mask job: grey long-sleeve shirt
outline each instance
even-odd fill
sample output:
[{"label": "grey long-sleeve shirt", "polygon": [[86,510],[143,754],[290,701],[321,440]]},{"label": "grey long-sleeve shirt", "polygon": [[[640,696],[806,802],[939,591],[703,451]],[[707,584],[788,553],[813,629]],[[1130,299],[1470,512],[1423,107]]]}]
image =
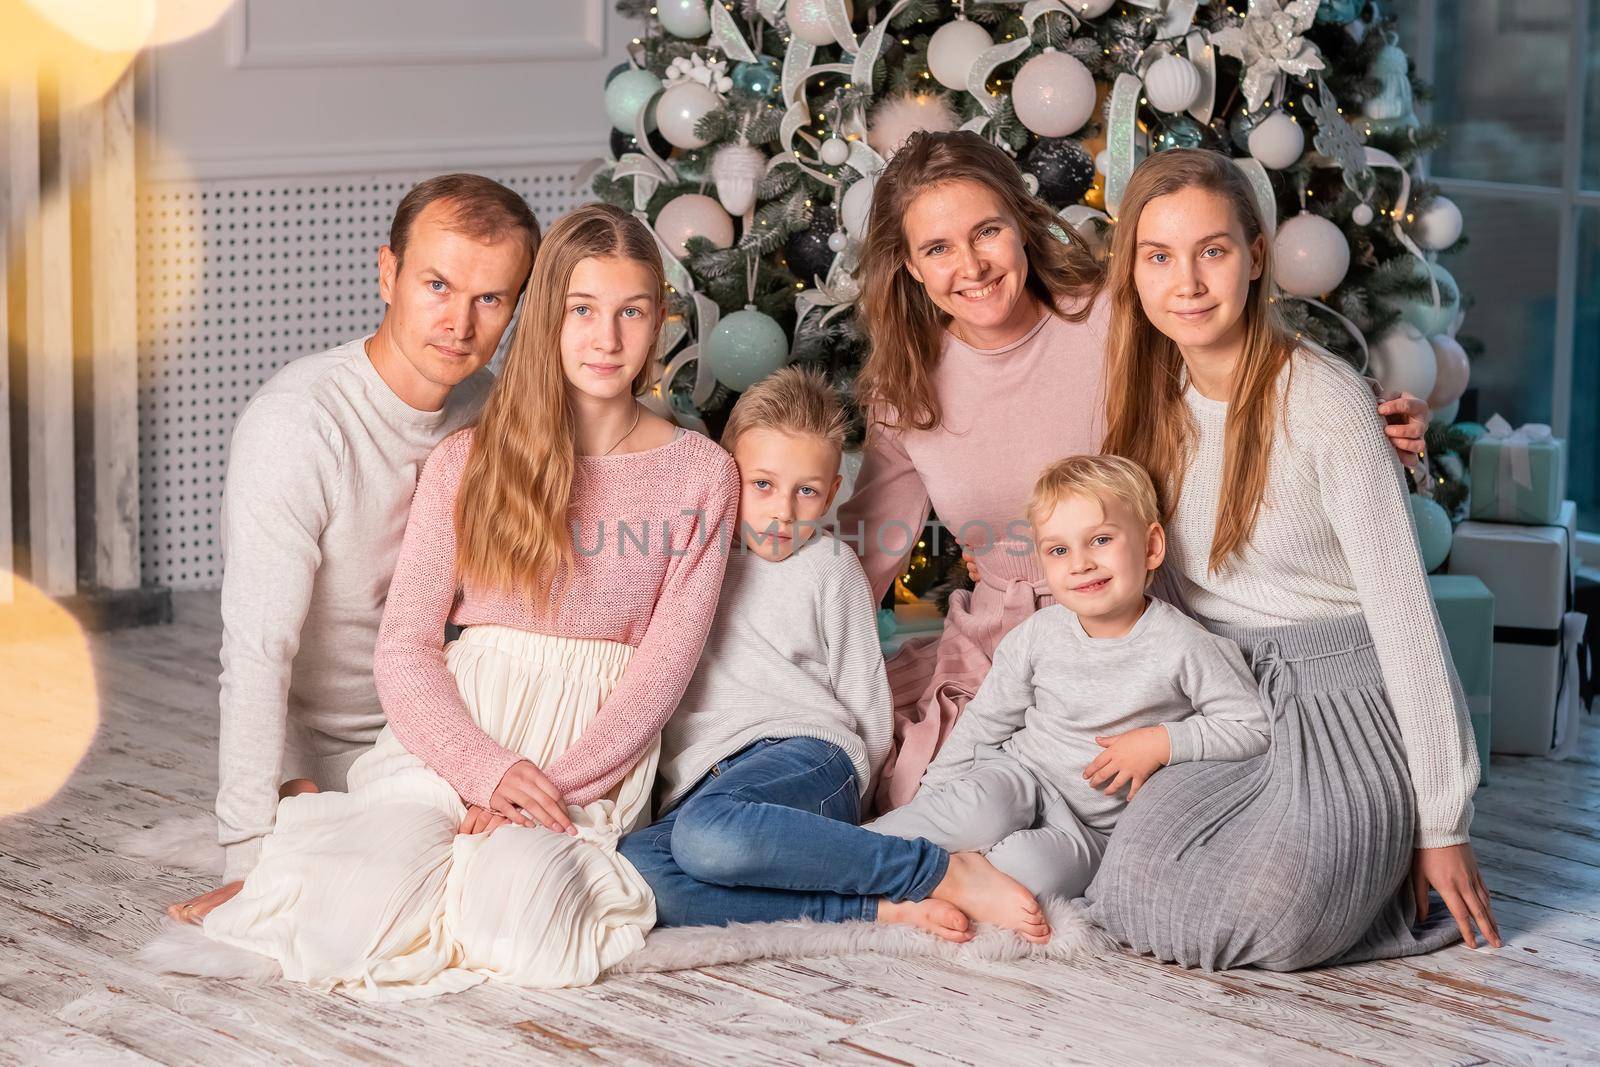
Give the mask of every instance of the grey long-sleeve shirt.
[{"label": "grey long-sleeve shirt", "polygon": [[677,804],[716,763],[761,739],[812,737],[835,744],[850,757],[863,796],[886,756],[892,732],[892,703],[876,628],[876,605],[856,553],[831,536],[822,533],[780,562],[769,561],[735,545],[726,570],[716,614],[699,663],[682,700],[663,732],[658,773],[662,813]]},{"label": "grey long-sleeve shirt", "polygon": [[1169,732],[1172,764],[1192,760],[1241,760],[1267,751],[1271,732],[1254,679],[1237,645],[1210,632],[1166,602],[1151,597],[1144,613],[1128,634],[1120,638],[1090,638],[1074,613],[1059,604],[1044,608],[1020,624],[999,643],[991,669],[923,778],[923,787],[942,784],[959,776],[972,764],[979,746],[998,747],[1012,755],[1061,796],[1089,827],[1109,832],[1126,803],[1125,792],[1111,797],[1091,787],[1081,773],[1102,750],[1093,738],[1160,724]]},{"label": "grey long-sleeve shirt", "polygon": [[340,789],[350,762],[375,740],[385,721],[372,678],[374,644],[419,471],[434,445],[477,415],[493,378],[483,370],[454,389],[441,411],[412,409],[389,388],[367,357],[364,337],[323,353],[297,358],[275,373],[246,408],[231,438],[221,521],[223,555],[218,821],[227,881],[244,877],[255,864],[261,840],[273,827],[280,783],[303,775]]}]

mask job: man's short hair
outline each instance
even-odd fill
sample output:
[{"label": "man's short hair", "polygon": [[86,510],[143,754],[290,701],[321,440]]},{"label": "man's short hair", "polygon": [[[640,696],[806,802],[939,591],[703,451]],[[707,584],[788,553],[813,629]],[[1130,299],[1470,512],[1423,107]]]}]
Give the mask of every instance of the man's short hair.
[{"label": "man's short hair", "polygon": [[796,435],[820,438],[842,453],[849,420],[836,393],[823,374],[815,370],[791,366],[778,370],[743,392],[731,412],[720,439],[724,448],[731,452],[740,436],[753,429],[765,429]]},{"label": "man's short hair", "polygon": [[1141,525],[1147,526],[1160,520],[1157,495],[1151,478],[1142,466],[1124,457],[1105,455],[1077,455],[1058,460],[1046,467],[1037,480],[1027,508],[1029,522],[1036,524],[1046,518],[1063,499],[1074,497],[1094,499],[1104,508],[1108,499],[1118,500],[1130,508]]},{"label": "man's short hair", "polygon": [[451,230],[478,241],[491,241],[513,233],[520,235],[526,246],[531,262],[537,251],[541,235],[537,219],[522,197],[507,187],[484,176],[468,173],[453,173],[433,177],[414,186],[400,201],[392,221],[388,243],[397,260],[402,260],[415,219],[432,203],[441,202],[448,211],[446,226]]}]

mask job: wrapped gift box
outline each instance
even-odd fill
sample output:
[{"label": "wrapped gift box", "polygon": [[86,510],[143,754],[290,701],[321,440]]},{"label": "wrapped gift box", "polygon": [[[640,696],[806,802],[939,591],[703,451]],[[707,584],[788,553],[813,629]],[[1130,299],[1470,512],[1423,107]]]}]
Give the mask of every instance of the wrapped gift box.
[{"label": "wrapped gift box", "polygon": [[1566,442],[1552,435],[1548,426],[1530,423],[1514,430],[1498,415],[1489,419],[1487,432],[1472,444],[1470,456],[1470,518],[1477,521],[1539,525],[1559,524],[1566,486]]},{"label": "wrapped gift box", "polygon": [[1430,590],[1468,706],[1480,764],[1480,785],[1488,783],[1491,742],[1491,719],[1495,608],[1494,596],[1480,579],[1471,575],[1438,574],[1429,576]]},{"label": "wrapped gift box", "polygon": [[1457,528],[1448,565],[1449,575],[1475,575],[1494,596],[1494,645],[1491,694],[1492,715],[1491,746],[1494,752],[1524,755],[1561,756],[1571,750],[1578,722],[1577,637],[1582,635],[1583,616],[1571,611],[1575,565],[1576,506],[1569,500],[1562,505],[1556,525],[1530,526],[1468,521]]}]

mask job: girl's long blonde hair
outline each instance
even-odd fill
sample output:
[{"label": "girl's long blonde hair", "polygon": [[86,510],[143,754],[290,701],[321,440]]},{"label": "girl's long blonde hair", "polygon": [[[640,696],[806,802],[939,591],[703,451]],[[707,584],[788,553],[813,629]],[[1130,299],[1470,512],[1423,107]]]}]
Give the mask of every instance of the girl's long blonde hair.
[{"label": "girl's long blonde hair", "polygon": [[929,430],[940,426],[943,413],[932,383],[949,317],[938,308],[906,267],[910,252],[902,221],[914,199],[933,186],[958,181],[975,183],[991,190],[1018,224],[1029,264],[1026,290],[1051,313],[1063,299],[1076,298],[1082,303],[1065,316],[1076,322],[1086,319],[1104,274],[1086,243],[1043,202],[1028,192],[1016,163],[1005,152],[973,132],[918,132],[905,141],[876,181],[860,268],[862,313],[870,348],[857,380],[857,399],[874,421],[890,422],[898,427]]},{"label": "girl's long blonde hair", "polygon": [[[1185,378],[1179,347],[1153,325],[1143,310],[1134,280],[1139,221],[1151,201],[1189,188],[1207,189],[1225,200],[1241,224],[1248,245],[1266,236],[1261,211],[1249,181],[1229,158],[1209,150],[1173,149],[1149,157],[1135,170],[1123,195],[1112,241],[1107,282],[1112,306],[1107,359],[1107,432],[1103,451],[1136,460],[1150,473],[1161,497],[1163,521],[1172,519],[1194,447],[1196,428],[1182,396]],[[1226,424],[1224,470],[1208,568],[1214,572],[1249,543],[1264,496],[1278,403],[1278,380],[1295,346],[1273,300],[1271,240],[1263,240],[1262,270],[1244,307],[1245,342],[1233,379]]]},{"label": "girl's long blonde hair", "polygon": [[[659,251],[647,228],[632,216],[610,205],[586,204],[555,223],[541,243],[526,290],[522,311],[502,368],[481,415],[457,495],[455,512],[456,562],[461,583],[499,590],[515,590],[538,598],[546,595],[556,572],[569,570],[574,557],[568,515],[576,466],[573,420],[560,346],[567,291],[575,266],[587,258],[620,258],[644,264],[654,278],[658,307],[664,296],[665,278]],[[658,354],[654,348],[632,383],[634,396],[640,395],[648,383]]]}]

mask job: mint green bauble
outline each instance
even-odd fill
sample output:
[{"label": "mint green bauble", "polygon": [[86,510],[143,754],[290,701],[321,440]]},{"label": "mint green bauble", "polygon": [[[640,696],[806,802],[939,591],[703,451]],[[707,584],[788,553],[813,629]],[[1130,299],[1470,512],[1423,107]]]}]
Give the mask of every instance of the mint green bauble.
[{"label": "mint green bauble", "polygon": [[[1435,307],[1430,296],[1426,294],[1415,300],[1409,300],[1398,307],[1402,319],[1412,324],[1427,337],[1449,333],[1460,307],[1459,289],[1450,273],[1441,265],[1434,263],[1429,268],[1439,287],[1439,305]],[[1414,276],[1425,279],[1422,265],[1414,260]]]},{"label": "mint green bauble", "polygon": [[[630,69],[616,75],[605,86],[603,99],[607,116],[616,130],[631,134],[635,128],[635,121],[639,113],[662,88],[660,79],[649,71],[640,69]],[[646,131],[656,128],[653,115],[647,118]]]},{"label": "mint green bauble", "polygon": [[706,359],[713,376],[730,390],[741,392],[789,362],[789,342],[780,325],[772,318],[748,304],[744,309],[725,316],[701,344],[701,358]]},{"label": "mint green bauble", "polygon": [[1413,493],[1409,498],[1413,524],[1417,534],[1425,571],[1432,572],[1443,564],[1449,554],[1453,539],[1453,532],[1449,516],[1443,507],[1433,500]]}]

